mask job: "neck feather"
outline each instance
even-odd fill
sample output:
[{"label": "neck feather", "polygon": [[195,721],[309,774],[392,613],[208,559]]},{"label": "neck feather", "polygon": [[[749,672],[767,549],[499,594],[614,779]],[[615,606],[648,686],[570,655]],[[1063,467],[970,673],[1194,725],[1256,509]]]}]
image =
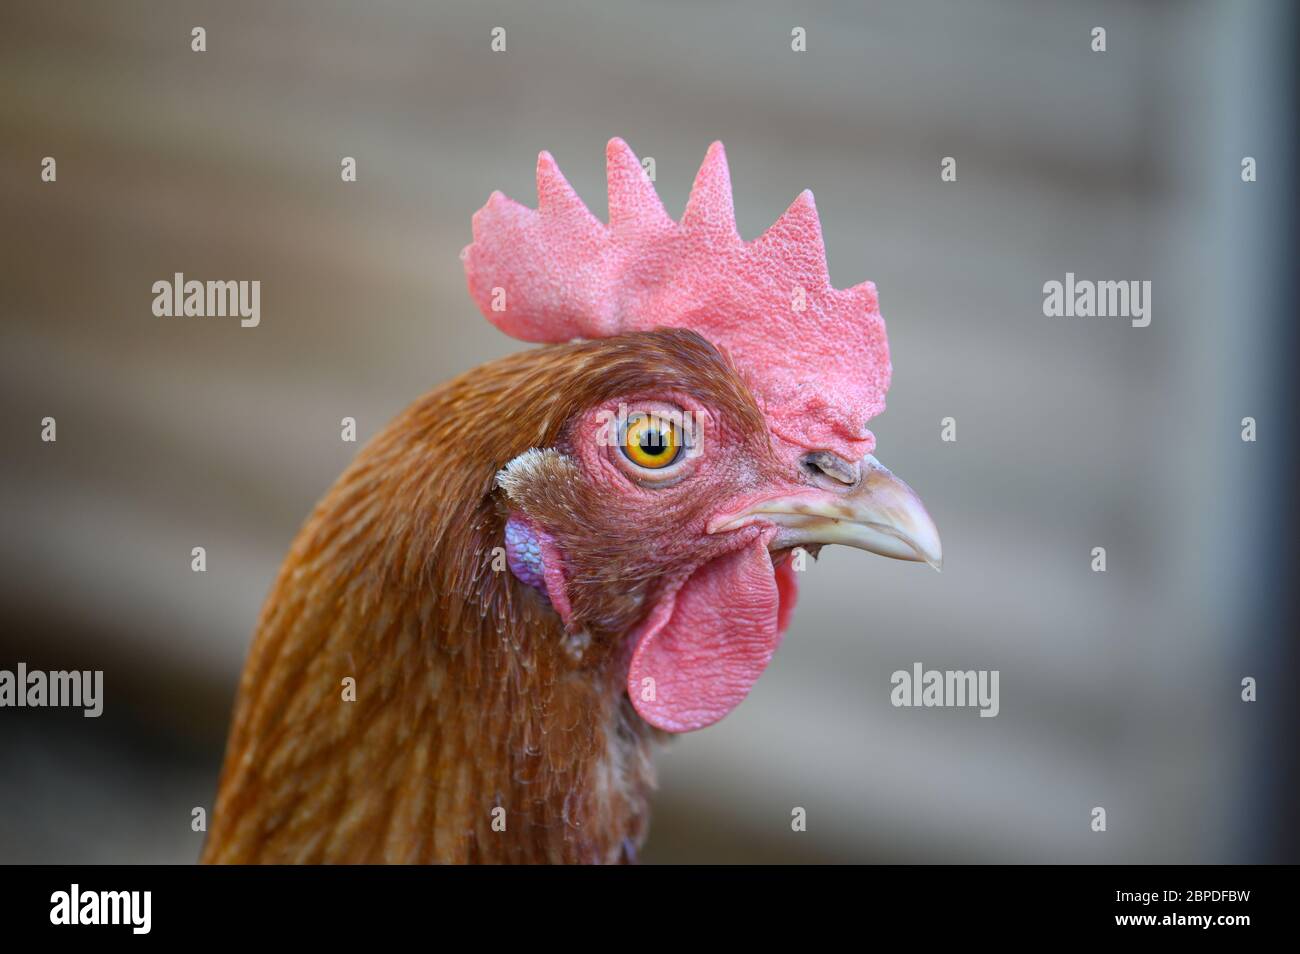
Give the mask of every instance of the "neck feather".
[{"label": "neck feather", "polygon": [[503,462],[552,435],[514,431],[499,403],[504,392],[524,406],[546,348],[487,365],[436,390],[404,412],[365,448],[316,508],[295,541],[264,606],[241,684],[204,862],[613,862],[632,856],[646,833],[652,730],[636,715],[624,693],[621,653],[570,638],[544,600],[509,574],[498,554],[506,515],[492,481]]}]

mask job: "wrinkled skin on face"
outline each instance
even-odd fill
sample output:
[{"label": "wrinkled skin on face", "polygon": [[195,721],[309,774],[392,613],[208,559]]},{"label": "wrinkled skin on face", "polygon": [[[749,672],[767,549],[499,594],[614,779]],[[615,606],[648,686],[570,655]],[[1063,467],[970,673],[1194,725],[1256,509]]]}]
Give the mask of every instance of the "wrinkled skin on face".
[{"label": "wrinkled skin on face", "polygon": [[[554,446],[519,455],[497,478],[513,509],[525,515],[552,539],[562,560],[570,629],[587,629],[594,636],[616,638],[631,631],[648,612],[647,599],[666,582],[686,570],[735,547],[735,540],[708,534],[708,523],[740,490],[757,488],[777,465],[760,410],[726,359],[696,334],[678,331],[627,336],[642,341],[619,362],[602,370],[602,399],[575,414]],[[646,407],[674,406],[695,415],[701,432],[695,454],[684,463],[675,481],[663,486],[638,481],[618,465],[609,437],[610,418],[626,407],[629,416]]]},{"label": "wrinkled skin on face", "polygon": [[[537,586],[573,633],[584,633],[616,654],[627,669],[627,691],[640,716],[656,727],[673,733],[713,724],[742,701],[773,656],[789,619],[797,590],[789,553],[796,545],[813,550],[824,542],[842,542],[898,557],[938,563],[938,537],[914,494],[873,461],[844,461],[820,449],[801,447],[775,434],[742,377],[723,354],[693,332],[667,331],[625,336],[629,360],[604,369],[600,398],[573,416],[555,446],[533,449],[511,461],[498,477],[514,519],[538,540],[545,580]],[[644,466],[645,455],[627,435],[645,420],[671,432],[678,448],[666,467]]]}]

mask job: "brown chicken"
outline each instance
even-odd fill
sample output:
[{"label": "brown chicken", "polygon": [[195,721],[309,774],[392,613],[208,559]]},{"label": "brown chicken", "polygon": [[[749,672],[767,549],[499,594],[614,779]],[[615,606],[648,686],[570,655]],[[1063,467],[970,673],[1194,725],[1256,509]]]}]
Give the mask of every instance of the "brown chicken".
[{"label": "brown chicken", "polygon": [[434,390],[393,421],[357,456],[301,530],[267,599],[241,683],[204,862],[615,862],[633,860],[646,835],[654,742],[714,723],[741,702],[777,648],[794,604],[796,573],[806,552],[833,541],[939,566],[938,534],[916,495],[875,461],[866,420],[881,409],[891,370],[873,285],[838,291],[829,286],[817,217],[808,192],[759,240],[746,244],[736,235],[725,158],[718,143],[710,150],[680,224],[667,217],[633,153],[617,139],[609,146],[610,224],[592,218],[544,152],[539,163],[539,209],[534,212],[495,194],[474,219],[474,242],[463,254],[471,292],[492,322],[519,338],[553,343],[478,368]]}]

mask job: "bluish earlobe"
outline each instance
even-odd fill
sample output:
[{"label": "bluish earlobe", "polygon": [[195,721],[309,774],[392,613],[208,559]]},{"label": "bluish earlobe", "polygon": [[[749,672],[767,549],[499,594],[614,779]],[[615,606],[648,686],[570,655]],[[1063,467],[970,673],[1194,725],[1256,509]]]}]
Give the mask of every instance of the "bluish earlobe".
[{"label": "bluish earlobe", "polygon": [[505,550],[508,565],[511,571],[520,581],[537,590],[545,597],[547,593],[545,577],[545,566],[540,535],[529,521],[517,515],[511,515],[505,527]]},{"label": "bluish earlobe", "polygon": [[573,626],[572,611],[567,589],[566,574],[563,557],[559,548],[550,534],[521,514],[512,512],[505,527],[505,547],[508,566],[517,579],[538,591],[552,606],[568,629]]}]

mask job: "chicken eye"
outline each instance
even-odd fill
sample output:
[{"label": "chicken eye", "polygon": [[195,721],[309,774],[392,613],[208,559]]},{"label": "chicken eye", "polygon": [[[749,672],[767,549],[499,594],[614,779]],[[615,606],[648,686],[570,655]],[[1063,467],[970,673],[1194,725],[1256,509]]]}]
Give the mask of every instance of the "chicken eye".
[{"label": "chicken eye", "polygon": [[681,432],[674,423],[658,416],[645,414],[638,416],[629,422],[623,434],[620,447],[624,456],[639,467],[649,470],[660,470],[672,464],[680,457],[682,450]]}]

